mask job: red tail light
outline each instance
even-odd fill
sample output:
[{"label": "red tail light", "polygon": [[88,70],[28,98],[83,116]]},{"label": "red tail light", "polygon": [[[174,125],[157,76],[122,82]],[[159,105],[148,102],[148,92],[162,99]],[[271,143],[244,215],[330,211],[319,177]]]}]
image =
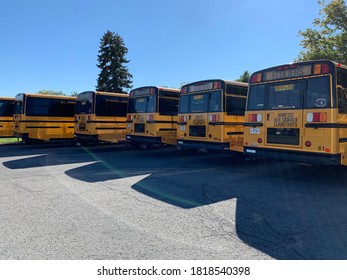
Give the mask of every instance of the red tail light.
[{"label": "red tail light", "polygon": [[261,82],[262,76],[262,74],[260,73],[256,74],[253,74],[250,79],[251,84],[252,83]]},{"label": "red tail light", "polygon": [[221,87],[221,82],[214,82],[213,89],[220,89]]},{"label": "red tail light", "polygon": [[248,117],[248,122],[261,122],[262,120],[262,115],[260,114],[249,114]]},{"label": "red tail light", "polygon": [[220,120],[219,115],[210,115],[210,121],[214,122],[218,122]]},{"label": "red tail light", "polygon": [[328,64],[324,63],[320,64],[315,64],[314,67],[314,73],[315,75],[322,74],[326,74],[330,72],[330,69]]},{"label": "red tail light", "polygon": [[186,116],[179,116],[179,122],[185,122],[186,120]]},{"label": "red tail light", "polygon": [[327,122],[327,113],[325,112],[315,112],[313,113],[308,113],[307,116],[307,122]]}]

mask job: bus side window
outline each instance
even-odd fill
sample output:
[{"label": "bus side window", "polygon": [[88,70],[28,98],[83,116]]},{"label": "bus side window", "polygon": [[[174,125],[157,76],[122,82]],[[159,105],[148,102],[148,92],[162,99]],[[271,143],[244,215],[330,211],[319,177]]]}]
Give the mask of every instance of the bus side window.
[{"label": "bus side window", "polygon": [[347,114],[347,93],[345,89],[338,88],[338,112],[341,114]]}]

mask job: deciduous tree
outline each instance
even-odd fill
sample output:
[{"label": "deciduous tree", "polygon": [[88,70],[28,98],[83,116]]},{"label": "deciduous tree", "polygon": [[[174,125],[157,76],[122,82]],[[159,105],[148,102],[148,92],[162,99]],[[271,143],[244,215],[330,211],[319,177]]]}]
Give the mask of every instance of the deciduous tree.
[{"label": "deciduous tree", "polygon": [[347,7],[344,0],[333,0],[326,4],[324,0],[318,0],[318,4],[322,7],[320,11],[320,17],[315,19],[313,23],[316,29],[308,28],[304,31],[299,31],[299,35],[303,37],[301,44],[305,50],[301,52],[297,60],[301,61],[303,60],[330,59],[347,65]]}]

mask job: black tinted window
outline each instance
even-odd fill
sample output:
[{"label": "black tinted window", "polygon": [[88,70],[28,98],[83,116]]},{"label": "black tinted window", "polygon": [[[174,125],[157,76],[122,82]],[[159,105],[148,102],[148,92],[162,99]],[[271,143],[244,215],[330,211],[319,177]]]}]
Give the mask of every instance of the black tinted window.
[{"label": "black tinted window", "polygon": [[57,116],[74,117],[75,102],[74,101],[58,99],[44,98],[38,98],[28,97],[26,101],[26,115],[31,116]]},{"label": "black tinted window", "polygon": [[330,101],[329,103],[330,98],[329,77],[319,77],[321,78],[316,78],[307,80],[307,93],[305,96],[305,108],[326,108],[330,106]]},{"label": "black tinted window", "polygon": [[10,100],[3,100],[1,101],[0,102],[0,116],[12,116],[14,111],[14,102]]},{"label": "black tinted window", "polygon": [[180,96],[179,107],[179,112],[182,113],[189,113],[189,106],[190,96],[188,95],[182,95]]},{"label": "black tinted window", "polygon": [[248,95],[248,110],[261,110],[265,108],[265,85],[255,85],[250,87]]},{"label": "black tinted window", "polygon": [[228,96],[226,98],[226,107],[227,115],[234,115],[243,116],[245,112],[246,98],[240,98]]},{"label": "black tinted window", "polygon": [[126,116],[127,110],[127,98],[124,98],[116,96],[110,96],[96,95],[96,112],[95,112],[97,116]]}]

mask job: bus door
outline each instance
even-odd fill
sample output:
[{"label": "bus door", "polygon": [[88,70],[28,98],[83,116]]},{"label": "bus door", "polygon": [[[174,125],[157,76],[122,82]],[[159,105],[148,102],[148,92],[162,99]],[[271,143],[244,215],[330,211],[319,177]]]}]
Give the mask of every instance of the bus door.
[{"label": "bus door", "polygon": [[[303,101],[304,83],[303,81],[287,81],[287,82],[271,84],[267,85],[268,99],[267,109],[264,115],[259,116],[257,115],[252,117],[257,118],[264,118],[262,121],[266,130],[265,132],[265,139],[258,138],[257,141],[260,145],[262,141],[265,141],[265,146],[277,145],[290,146],[288,147],[298,148],[302,147],[302,138],[304,130],[302,105]],[[259,128],[253,128],[255,134],[261,129]]]}]

